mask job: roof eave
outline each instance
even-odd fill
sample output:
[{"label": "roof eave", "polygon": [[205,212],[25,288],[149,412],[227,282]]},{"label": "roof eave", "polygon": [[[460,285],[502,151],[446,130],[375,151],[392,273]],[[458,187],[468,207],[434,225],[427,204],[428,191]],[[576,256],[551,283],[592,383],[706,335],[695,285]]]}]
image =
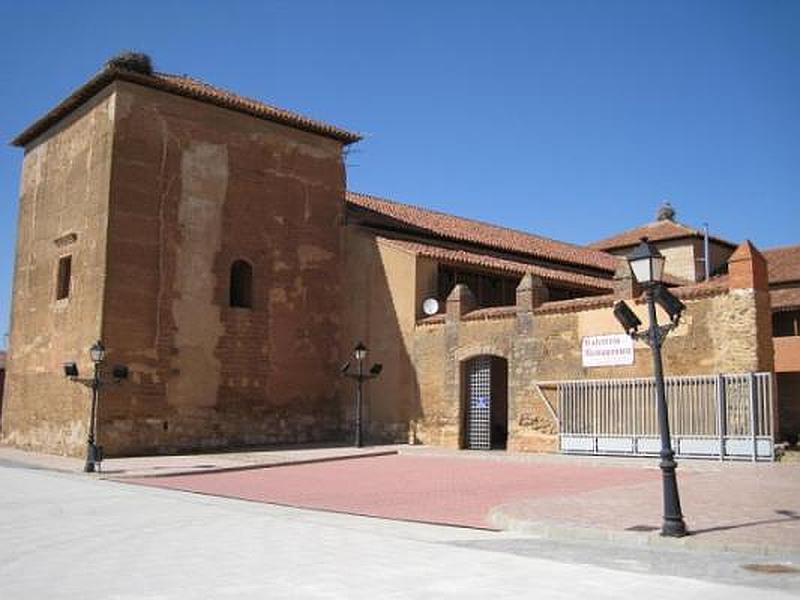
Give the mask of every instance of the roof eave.
[{"label": "roof eave", "polygon": [[[396,232],[407,233],[411,235],[432,236],[440,239],[527,257],[536,260],[541,260],[571,268],[585,270],[593,270],[608,276],[612,275],[617,267],[617,262],[622,258],[601,250],[590,249],[599,254],[606,255],[614,265],[605,266],[593,261],[581,261],[555,256],[545,253],[538,253],[499,244],[494,244],[468,239],[458,235],[423,227],[394,216],[387,214],[379,209],[364,205],[352,199],[359,196],[369,198],[381,202],[401,203],[390,200],[356,192],[347,191],[346,207],[350,215],[356,219],[352,223],[363,226],[382,228],[391,225]],[[377,224],[363,220],[364,215],[376,215],[380,218]],[[503,227],[462,218],[456,217],[473,223],[477,225],[487,225],[491,227]],[[422,209],[429,212],[455,217],[455,215]],[[574,245],[579,248],[586,249],[586,247]],[[591,276],[602,278],[600,274]],[[522,234],[529,235],[525,232],[517,231]]]},{"label": "roof eave", "polygon": [[[639,245],[640,240],[624,244],[606,245],[601,242],[589,243],[586,247],[605,252],[615,251],[634,247]],[[678,234],[657,238],[651,238],[648,240],[652,243],[694,238],[703,240],[704,236],[701,232],[688,232],[684,234]],[[735,243],[713,236],[709,236],[709,240],[728,247],[734,249],[739,246]]]},{"label": "roof eave", "polygon": [[24,147],[89,100],[113,81],[122,80],[203,102],[297,129],[334,139],[347,145],[360,141],[363,136],[336,127],[322,124],[294,122],[290,117],[285,117],[277,114],[268,116],[259,114],[255,111],[236,106],[234,102],[216,98],[198,98],[196,94],[190,93],[166,82],[144,74],[117,68],[105,68],[77,89],[44,115],[11,140],[11,146]]}]

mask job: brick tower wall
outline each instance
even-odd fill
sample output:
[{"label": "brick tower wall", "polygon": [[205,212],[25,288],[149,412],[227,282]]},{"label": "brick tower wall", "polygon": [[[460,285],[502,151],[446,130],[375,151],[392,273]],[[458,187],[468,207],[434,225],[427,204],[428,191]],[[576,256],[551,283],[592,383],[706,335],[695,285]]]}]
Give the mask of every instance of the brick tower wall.
[{"label": "brick tower wall", "polygon": [[[113,164],[104,338],[112,361],[130,365],[131,380],[118,386],[107,386],[101,399],[99,437],[109,455],[339,439],[342,422],[338,367],[341,360],[341,227],[345,182],[341,143],[323,137],[131,83],[116,82],[116,129]],[[249,261],[253,269],[252,308],[229,307],[230,267],[235,260]]]}]

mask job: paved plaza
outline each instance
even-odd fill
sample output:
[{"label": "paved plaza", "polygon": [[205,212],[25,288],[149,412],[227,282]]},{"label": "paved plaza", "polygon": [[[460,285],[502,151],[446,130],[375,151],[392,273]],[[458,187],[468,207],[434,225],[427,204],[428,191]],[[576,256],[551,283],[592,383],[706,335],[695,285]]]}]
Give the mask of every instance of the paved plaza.
[{"label": "paved plaza", "polygon": [[660,473],[654,460],[448,451],[417,446],[358,448],[339,447],[290,448],[221,454],[108,459],[101,474],[82,474],[83,460],[29,453],[0,446],[0,598],[84,598],[88,584],[98,598],[483,598],[520,598],[534,590],[547,598],[668,598],[679,585],[684,598],[780,598],[800,595],[800,464],[756,464],[682,460],[679,469],[683,507],[692,535],[680,540],[663,539],[654,531],[660,524]]},{"label": "paved plaza", "polygon": [[[114,459],[105,461],[101,477],[137,484],[280,505],[385,518],[495,530],[511,530],[555,540],[607,540],[634,546],[646,545],[698,547],[710,550],[734,550],[761,554],[800,553],[800,463],[760,463],[681,460],[678,469],[683,512],[692,535],[675,541],[658,536],[661,517],[661,476],[655,458],[613,458],[454,451],[416,446],[382,446],[372,447],[320,446],[225,453]],[[25,465],[78,473],[84,463],[79,459],[28,453],[0,446],[0,463]]]},{"label": "paved plaza", "polygon": [[506,461],[467,460],[455,456],[396,454],[330,462],[323,462],[246,470],[175,476],[124,479],[129,482],[255,501],[386,518],[490,529],[495,528],[488,519],[492,508],[504,503],[565,496],[641,483],[652,479],[652,473],[644,470],[619,467],[567,468],[563,465]]},{"label": "paved plaza", "polygon": [[756,572],[743,566],[764,563],[765,557],[643,548],[633,551],[611,545],[573,544],[538,539],[522,534],[404,522],[293,508],[121,483],[83,475],[17,466],[0,467],[1,502],[0,521],[0,597],[29,599],[74,598],[170,600],[192,598],[348,599],[437,598],[519,598],[668,599],[680,588],[681,598],[779,600],[798,596],[800,587],[797,574]]},{"label": "paved plaza", "polygon": [[277,466],[262,468],[159,477],[125,478],[127,482],[254,501],[378,517],[491,529],[510,529],[558,538],[609,539],[629,544],[666,543],[765,553],[800,550],[800,465],[682,461],[678,470],[684,513],[692,535],[681,540],[665,540],[658,535],[661,516],[661,475],[655,459],[613,459],[555,456],[534,456],[440,451],[420,448],[402,448],[399,454],[365,456],[360,459]]}]

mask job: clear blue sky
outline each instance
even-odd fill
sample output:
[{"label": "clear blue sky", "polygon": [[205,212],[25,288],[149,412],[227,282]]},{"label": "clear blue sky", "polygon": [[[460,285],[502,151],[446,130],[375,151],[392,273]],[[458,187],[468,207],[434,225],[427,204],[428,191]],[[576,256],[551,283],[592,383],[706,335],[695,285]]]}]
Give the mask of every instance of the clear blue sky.
[{"label": "clear blue sky", "polygon": [[[159,70],[193,75],[221,86],[367,134],[348,159],[349,188],[518,228],[567,241],[588,242],[651,219],[661,199],[671,199],[681,221],[696,225],[708,220],[714,233],[736,242],[749,237],[760,248],[800,242],[800,2],[769,0],[478,2],[461,1],[181,2],[170,0],[126,2],[40,2],[29,0],[0,5],[0,138],[6,142],[99,69],[107,57],[128,47],[150,53]],[[0,155],[0,334],[7,332],[21,151],[3,144]]]}]

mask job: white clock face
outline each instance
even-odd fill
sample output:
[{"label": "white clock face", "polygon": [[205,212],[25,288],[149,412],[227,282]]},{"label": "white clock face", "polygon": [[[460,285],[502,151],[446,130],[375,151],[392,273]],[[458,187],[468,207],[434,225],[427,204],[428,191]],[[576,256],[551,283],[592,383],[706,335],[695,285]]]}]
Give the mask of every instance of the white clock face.
[{"label": "white clock face", "polygon": [[423,311],[426,315],[431,316],[437,314],[439,310],[439,302],[434,298],[427,298],[423,303]]}]

